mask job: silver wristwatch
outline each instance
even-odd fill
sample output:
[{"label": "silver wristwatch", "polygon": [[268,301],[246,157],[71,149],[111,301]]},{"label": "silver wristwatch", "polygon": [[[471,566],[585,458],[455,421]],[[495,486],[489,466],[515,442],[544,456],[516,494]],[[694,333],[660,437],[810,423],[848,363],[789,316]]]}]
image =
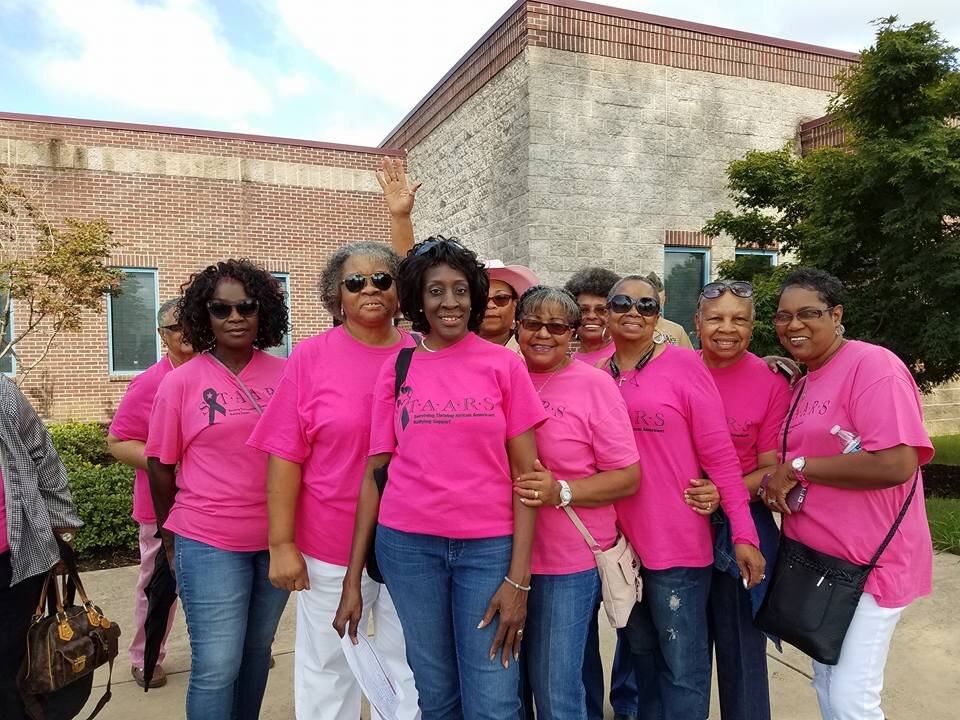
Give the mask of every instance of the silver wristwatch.
[{"label": "silver wristwatch", "polygon": [[568,483],[562,479],[557,481],[560,486],[560,503],[556,508],[562,508],[568,506],[572,500],[572,492]]}]

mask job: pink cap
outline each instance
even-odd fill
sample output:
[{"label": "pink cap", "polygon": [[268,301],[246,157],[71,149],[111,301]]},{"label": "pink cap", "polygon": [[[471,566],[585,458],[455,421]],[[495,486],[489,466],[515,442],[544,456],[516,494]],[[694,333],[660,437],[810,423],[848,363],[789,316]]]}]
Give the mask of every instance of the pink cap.
[{"label": "pink cap", "polygon": [[518,297],[531,287],[540,283],[539,279],[531,269],[521,265],[506,265],[499,259],[486,260],[484,265],[491,280],[498,280],[506,283],[511,286]]}]

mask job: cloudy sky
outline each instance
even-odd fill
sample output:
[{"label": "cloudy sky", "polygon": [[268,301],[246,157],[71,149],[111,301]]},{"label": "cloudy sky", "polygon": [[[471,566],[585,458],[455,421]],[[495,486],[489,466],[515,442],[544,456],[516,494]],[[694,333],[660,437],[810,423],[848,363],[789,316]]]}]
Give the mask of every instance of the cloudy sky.
[{"label": "cloudy sky", "polygon": [[[157,124],[272,135],[375,146],[513,2],[507,0],[0,0],[0,111]],[[960,17],[955,0],[724,0],[613,0],[610,4],[641,11],[853,51],[870,46],[873,35],[870,19],[897,13],[905,23],[929,18],[953,45],[960,45]]]}]

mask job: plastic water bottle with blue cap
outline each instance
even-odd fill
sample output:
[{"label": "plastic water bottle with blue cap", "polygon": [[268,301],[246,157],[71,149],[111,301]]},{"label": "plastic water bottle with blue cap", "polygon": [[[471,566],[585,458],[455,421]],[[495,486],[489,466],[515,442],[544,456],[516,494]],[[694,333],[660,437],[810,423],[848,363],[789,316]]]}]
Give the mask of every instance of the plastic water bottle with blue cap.
[{"label": "plastic water bottle with blue cap", "polygon": [[837,437],[842,449],[842,454],[847,454],[857,452],[862,449],[861,438],[853,433],[843,429],[838,425],[834,425],[830,430],[831,434]]}]

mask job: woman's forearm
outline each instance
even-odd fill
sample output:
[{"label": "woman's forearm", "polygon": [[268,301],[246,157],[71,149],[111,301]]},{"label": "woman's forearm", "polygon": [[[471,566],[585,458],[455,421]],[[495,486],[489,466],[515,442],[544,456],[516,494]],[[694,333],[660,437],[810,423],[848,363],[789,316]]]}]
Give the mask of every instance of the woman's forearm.
[{"label": "woman's forearm", "polygon": [[912,479],[918,464],[917,449],[906,445],[900,445],[875,452],[862,451],[826,457],[807,457],[803,474],[810,483],[818,484],[847,489],[882,489],[896,486]]},{"label": "woman's forearm", "polygon": [[398,214],[390,213],[391,233],[391,243],[395,252],[402,258],[405,257],[414,244],[414,231],[410,214]]},{"label": "woman's forearm", "polygon": [[137,469],[143,470],[147,470],[147,459],[144,453],[145,442],[135,440],[122,440],[108,433],[107,440],[107,449],[116,460],[124,464]]},{"label": "woman's forearm", "polygon": [[301,465],[270,454],[268,464],[267,491],[267,502],[269,522],[269,545],[273,547],[294,542],[296,509],[302,478],[302,470]]},{"label": "woman's forearm", "polygon": [[176,465],[165,464],[155,457],[149,457],[147,463],[147,472],[149,480],[151,496],[157,521],[157,526],[162,529],[167,520],[174,503],[177,490],[176,485]]},{"label": "woman's forearm", "polygon": [[[525,585],[529,583],[532,547],[536,521],[537,510],[526,506],[517,495],[513,495],[514,531],[509,578],[515,582]],[[534,465],[537,458],[537,451],[534,431],[531,429],[507,441],[507,451],[512,477],[516,478],[534,470]]]},{"label": "woman's forearm", "polygon": [[355,519],[354,530],[348,567],[344,580],[359,583],[366,561],[379,515],[380,497],[374,477],[374,471],[387,465],[391,457],[391,453],[383,453],[369,457],[361,485]]},{"label": "woman's forearm", "polygon": [[638,487],[640,479],[640,471],[639,462],[624,468],[600,472],[592,476],[580,479],[571,484],[572,497],[571,504],[582,507],[600,507],[634,494]]}]

